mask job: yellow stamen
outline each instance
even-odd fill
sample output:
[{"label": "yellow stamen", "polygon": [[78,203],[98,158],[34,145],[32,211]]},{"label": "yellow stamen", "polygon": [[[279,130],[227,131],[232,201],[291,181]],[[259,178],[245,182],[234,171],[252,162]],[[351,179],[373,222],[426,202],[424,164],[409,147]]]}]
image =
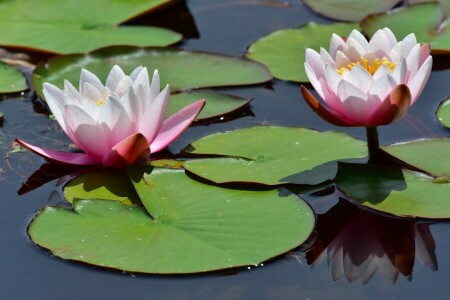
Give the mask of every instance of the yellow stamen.
[{"label": "yellow stamen", "polygon": [[102,98],[96,102],[97,107],[98,106],[102,106],[100,105],[104,104],[105,101],[104,98]]},{"label": "yellow stamen", "polygon": [[367,59],[363,57],[360,57],[360,61],[354,62],[347,65],[337,70],[338,74],[341,75],[346,71],[344,70],[348,70],[350,71],[355,65],[359,65],[361,66],[372,75],[374,75],[379,68],[380,66],[384,65],[388,67],[389,67],[391,74],[394,71],[396,64],[391,62],[385,57],[383,57],[380,61],[378,58],[374,60],[371,64],[369,64]]}]

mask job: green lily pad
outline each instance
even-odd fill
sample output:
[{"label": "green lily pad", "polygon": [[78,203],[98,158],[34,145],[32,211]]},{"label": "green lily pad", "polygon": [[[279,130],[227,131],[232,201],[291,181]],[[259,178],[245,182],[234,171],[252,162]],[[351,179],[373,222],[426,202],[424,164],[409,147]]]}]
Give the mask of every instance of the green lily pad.
[{"label": "green lily pad", "polygon": [[230,190],[202,184],[189,178],[182,170],[154,169],[152,173],[134,177],[136,189],[144,204],[145,209],[137,206],[125,206],[118,201],[96,200],[78,200],[73,202],[73,210],[49,207],[40,212],[29,227],[29,235],[35,243],[50,250],[57,256],[90,264],[134,272],[153,273],[187,273],[202,272],[257,264],[295,248],[307,239],[314,227],[314,216],[308,205],[293,194],[280,196],[278,190],[266,191],[248,191]]},{"label": "green lily pad", "polygon": [[239,109],[248,104],[253,99],[247,99],[231,95],[223,94],[211,91],[196,91],[192,92],[186,92],[172,95],[170,101],[168,112],[168,116],[178,111],[182,108],[200,99],[206,99],[207,103],[197,118],[197,120],[204,120],[214,118]]},{"label": "green lily pad", "polygon": [[322,47],[328,49],[333,32],[341,36],[348,36],[353,29],[359,29],[359,24],[346,24],[342,23],[324,24],[309,23],[298,29],[284,29],[276,31],[262,38],[251,44],[246,55],[247,57],[262,63],[268,67],[273,76],[279,79],[300,82],[309,82],[304,69],[305,53],[306,48],[311,48],[318,51]]},{"label": "green lily pad", "polygon": [[366,1],[356,0],[303,0],[304,3],[314,11],[329,18],[344,21],[359,21],[368,14],[383,12],[392,8],[402,0],[364,0]]},{"label": "green lily pad", "polygon": [[370,165],[352,164],[345,163],[339,164],[338,173],[336,179],[336,184],[339,189],[361,204],[379,211],[403,217],[410,217],[433,218],[439,219],[446,218],[450,218],[450,184],[436,183],[433,178],[421,173],[395,168]]},{"label": "green lily pad", "polygon": [[436,115],[441,123],[443,125],[448,128],[450,128],[450,97],[447,98],[447,99],[442,102],[439,106],[437,110]]},{"label": "green lily pad", "polygon": [[15,68],[3,62],[0,62],[0,93],[10,93],[22,91],[28,89],[27,85],[26,80],[22,73]]},{"label": "green lily pad", "polygon": [[118,170],[101,170],[93,172],[85,173],[69,181],[64,188],[64,198],[71,203],[73,203],[75,199],[103,199],[119,201],[126,205],[130,205],[133,203],[137,203],[140,201],[138,196],[136,193],[132,183],[125,172]]},{"label": "green lily pad", "polygon": [[198,52],[177,49],[122,47],[109,47],[84,55],[70,55],[51,58],[46,65],[38,66],[32,76],[33,85],[40,97],[44,99],[42,88],[43,82],[49,82],[63,89],[64,78],[78,86],[81,68],[87,69],[95,74],[104,82],[113,65],[118,65],[128,74],[139,65],[146,66],[151,73],[155,69],[159,70],[162,86],[170,83],[172,92],[208,87],[257,84],[271,80],[270,72],[262,65],[246,59],[210,53]]},{"label": "green lily pad", "polygon": [[224,133],[214,134],[193,142],[185,151],[195,154],[218,155],[226,157],[189,160],[184,162],[185,169],[199,176],[216,183],[228,183],[232,182],[255,183],[270,185],[277,185],[286,183],[301,184],[318,184],[335,177],[337,165],[335,161],[350,158],[361,158],[367,156],[367,147],[365,143],[340,132],[323,132],[297,127],[259,126],[241,129]]},{"label": "green lily pad", "polygon": [[444,17],[444,12],[442,6],[438,3],[424,3],[406,7],[384,14],[376,14],[367,16],[360,24],[362,29],[367,35],[372,36],[379,28],[389,27],[399,39],[411,33],[414,33],[419,43],[429,43],[434,54],[446,54],[450,49],[450,32],[448,29],[448,19]]},{"label": "green lily pad", "polygon": [[444,15],[446,16],[450,16],[450,1],[448,0],[408,0],[408,5],[410,5],[422,3],[438,2],[444,9]]},{"label": "green lily pad", "polygon": [[94,1],[84,0],[9,0],[1,2],[0,9],[0,45],[14,47],[25,48],[60,54],[86,52],[103,47],[113,45],[162,46],[173,44],[181,40],[181,35],[172,31],[155,27],[133,26],[117,26],[121,23],[131,18],[153,10],[177,1],[167,0],[133,1],[123,0],[98,0]]},{"label": "green lily pad", "polygon": [[450,179],[450,160],[447,158],[450,157],[450,138],[436,138],[434,139],[427,139],[395,144],[383,147],[382,149],[392,155],[409,164],[434,176]]}]

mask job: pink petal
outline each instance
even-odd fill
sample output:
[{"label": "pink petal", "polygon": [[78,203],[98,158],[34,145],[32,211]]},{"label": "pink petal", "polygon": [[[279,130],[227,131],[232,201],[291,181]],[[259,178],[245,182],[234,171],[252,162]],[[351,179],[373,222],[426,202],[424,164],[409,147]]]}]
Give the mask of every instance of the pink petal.
[{"label": "pink petal", "polygon": [[320,55],[315,51],[309,48],[307,48],[305,52],[305,59],[307,64],[309,65],[316,76],[316,78],[320,78],[325,76],[324,73],[324,66],[321,59]]},{"label": "pink petal", "polygon": [[57,151],[44,149],[27,143],[19,139],[16,139],[16,142],[33,152],[45,158],[50,161],[67,164],[76,165],[91,165],[98,164],[99,161],[85,153],[76,153]]},{"label": "pink petal", "polygon": [[165,148],[181,134],[196,118],[205,105],[205,100],[200,100],[185,107],[176,113],[165,120],[157,136],[154,141],[149,145],[153,153],[157,152]]},{"label": "pink petal", "polygon": [[114,146],[111,151],[106,154],[103,160],[103,164],[106,166],[117,167],[124,167],[130,164],[137,162],[143,162],[147,160],[150,155],[150,150],[146,137],[139,133],[137,133],[126,138]]},{"label": "pink petal", "polygon": [[306,74],[311,84],[322,99],[326,98],[325,97],[325,94],[321,83],[312,69],[310,65],[306,62],[304,64]]},{"label": "pink petal", "polygon": [[409,80],[408,87],[410,88],[411,94],[411,105],[415,104],[414,103],[418,98],[422,92],[427,82],[431,72],[432,64],[432,56],[429,56],[428,58],[413,77]]},{"label": "pink petal", "polygon": [[429,44],[425,43],[427,44],[422,45],[420,49],[420,55],[419,66],[423,66],[422,65],[430,55],[430,48]]},{"label": "pink petal", "polygon": [[374,126],[385,125],[389,124],[398,119],[404,116],[409,108],[411,101],[411,95],[409,89],[406,85],[402,84],[396,87],[382,102],[380,106],[368,117],[367,122],[367,126]]}]

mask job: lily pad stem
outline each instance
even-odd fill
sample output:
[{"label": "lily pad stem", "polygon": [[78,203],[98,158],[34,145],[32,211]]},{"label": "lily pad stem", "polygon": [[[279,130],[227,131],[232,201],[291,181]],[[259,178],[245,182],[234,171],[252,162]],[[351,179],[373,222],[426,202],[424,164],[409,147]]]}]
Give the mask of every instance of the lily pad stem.
[{"label": "lily pad stem", "polygon": [[377,163],[380,159],[380,153],[381,151],[379,147],[379,143],[377,127],[366,127],[367,141],[368,145],[369,159],[369,163]]}]

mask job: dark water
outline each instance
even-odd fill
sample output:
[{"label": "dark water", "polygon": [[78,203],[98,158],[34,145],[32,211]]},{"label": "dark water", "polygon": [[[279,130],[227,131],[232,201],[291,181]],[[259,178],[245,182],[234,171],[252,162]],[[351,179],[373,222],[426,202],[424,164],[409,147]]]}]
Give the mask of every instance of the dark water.
[{"label": "dark water", "polygon": [[[447,291],[450,272],[450,224],[443,222],[436,224],[406,221],[372,215],[340,200],[337,192],[320,196],[308,195],[307,200],[319,215],[318,224],[319,234],[309,243],[310,249],[306,254],[300,250],[255,268],[191,276],[149,276],[104,270],[55,258],[32,243],[26,233],[27,226],[36,211],[46,205],[62,203],[61,184],[57,179],[20,197],[17,193],[23,181],[45,161],[29,153],[11,153],[11,144],[16,135],[30,142],[52,148],[67,148],[68,141],[55,122],[49,120],[31,94],[6,97],[0,102],[0,109],[5,115],[5,120],[0,128],[0,150],[4,158],[0,166],[0,244],[0,299],[235,299],[448,299]],[[183,42],[181,46],[188,49],[197,49],[243,56],[248,45],[260,37],[276,29],[300,26],[310,21],[329,22],[312,13],[297,0],[283,1],[235,1],[193,0],[187,2],[187,8],[182,5],[159,13],[155,19],[142,18],[134,23],[163,23],[176,28],[192,38]],[[222,89],[244,97],[256,97],[250,107],[253,114],[225,122],[191,127],[169,149],[175,153],[195,138],[211,133],[264,123],[292,126],[302,126],[324,130],[344,130],[325,123],[310,110],[301,98],[298,84],[274,80],[271,87],[264,86],[228,89]],[[450,135],[450,131],[441,127],[434,115],[437,106],[449,93],[450,71],[432,72],[430,80],[421,97],[405,118],[391,126],[380,128],[380,142],[385,144],[419,138]],[[401,272],[394,284],[392,267],[380,267],[372,278],[365,285],[361,281],[361,274],[356,266],[362,263],[371,251],[381,251],[392,260]],[[334,281],[333,276],[338,278],[339,261],[331,261],[328,267],[326,258],[309,265],[328,245],[330,249],[342,242],[354,264],[348,276],[352,283],[344,277]],[[364,138],[364,128],[344,129],[357,138]]]}]

